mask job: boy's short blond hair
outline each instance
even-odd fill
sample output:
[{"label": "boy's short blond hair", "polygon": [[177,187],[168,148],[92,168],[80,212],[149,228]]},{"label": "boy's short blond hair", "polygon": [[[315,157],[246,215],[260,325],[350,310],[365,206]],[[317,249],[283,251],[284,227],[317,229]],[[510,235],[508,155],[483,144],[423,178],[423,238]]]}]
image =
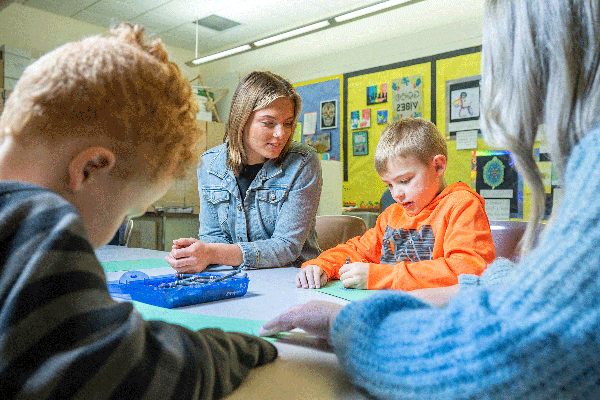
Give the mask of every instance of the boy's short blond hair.
[{"label": "boy's short blond hair", "polygon": [[434,124],[422,118],[406,118],[392,123],[387,126],[382,133],[376,149],[374,158],[375,168],[378,174],[382,174],[387,172],[388,162],[392,159],[414,155],[424,164],[430,163],[435,156],[439,154],[447,158],[447,146],[446,142]]},{"label": "boy's short blond hair", "polygon": [[195,118],[198,109],[188,80],[183,77],[178,66],[169,60],[160,40],[145,44],[142,27],[123,23],[106,37],[95,36],[64,45],[43,56],[27,68],[10,95],[0,120],[0,136],[10,135],[17,140],[44,140],[47,145],[58,148],[61,142],[81,142],[82,146],[103,146],[114,152],[117,157],[113,174],[120,178],[156,178],[161,170],[176,162],[173,175],[180,178],[192,159],[198,137],[198,130]]}]

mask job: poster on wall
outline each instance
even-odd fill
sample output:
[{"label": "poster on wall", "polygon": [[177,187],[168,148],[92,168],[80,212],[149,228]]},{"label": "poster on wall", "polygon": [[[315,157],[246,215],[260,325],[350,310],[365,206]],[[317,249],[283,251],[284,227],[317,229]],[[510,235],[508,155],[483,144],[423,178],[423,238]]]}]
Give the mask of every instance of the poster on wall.
[{"label": "poster on wall", "polygon": [[490,221],[499,220],[507,220],[510,218],[523,218],[522,202],[523,192],[523,185],[508,151],[475,151],[475,186],[476,190],[485,200],[486,212]]},{"label": "poster on wall", "polygon": [[337,128],[337,111],[338,107],[337,104],[337,100],[328,100],[320,102],[320,110],[321,114],[320,123],[320,130]]},{"label": "poster on wall", "polygon": [[367,87],[367,100],[366,104],[369,105],[381,103],[387,103],[387,94],[388,84],[384,83],[379,85],[375,85]]},{"label": "poster on wall", "polygon": [[481,75],[468,77],[446,81],[446,121],[447,131],[446,135],[447,139],[455,138],[457,132],[476,130],[480,135],[480,85]]},{"label": "poster on wall", "polygon": [[317,112],[310,112],[304,113],[303,118],[303,135],[312,135],[316,133],[316,132],[316,131]]},{"label": "poster on wall", "polygon": [[397,121],[404,118],[414,118],[423,116],[423,91],[422,74],[399,78],[392,81],[392,121]]},{"label": "poster on wall", "polygon": [[353,156],[365,155],[369,154],[368,153],[368,131],[358,131],[353,133]]}]

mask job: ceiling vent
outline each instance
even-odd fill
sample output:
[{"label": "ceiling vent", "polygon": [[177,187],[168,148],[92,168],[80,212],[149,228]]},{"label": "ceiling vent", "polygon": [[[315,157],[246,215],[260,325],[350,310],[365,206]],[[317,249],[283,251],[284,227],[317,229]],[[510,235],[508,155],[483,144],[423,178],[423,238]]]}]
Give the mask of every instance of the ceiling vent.
[{"label": "ceiling vent", "polygon": [[213,14],[206,17],[193,22],[201,26],[220,32],[231,28],[240,25],[240,23],[218,16]]}]

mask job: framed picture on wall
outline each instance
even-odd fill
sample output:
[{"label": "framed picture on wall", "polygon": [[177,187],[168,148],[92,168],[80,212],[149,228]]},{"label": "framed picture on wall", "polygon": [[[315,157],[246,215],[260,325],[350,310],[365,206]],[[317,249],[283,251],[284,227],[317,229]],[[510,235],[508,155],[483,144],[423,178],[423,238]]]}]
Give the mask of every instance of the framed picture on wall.
[{"label": "framed picture on wall", "polygon": [[480,85],[481,75],[473,76],[446,81],[446,123],[447,129],[446,138],[456,138],[456,132],[477,130],[479,134],[480,124]]},{"label": "framed picture on wall", "polygon": [[359,129],[360,125],[360,110],[354,110],[356,111],[351,111],[350,116],[351,114],[351,129]]},{"label": "framed picture on wall", "polygon": [[353,156],[365,155],[369,154],[368,153],[368,131],[358,131],[353,133]]},{"label": "framed picture on wall", "polygon": [[368,108],[367,109],[363,109],[361,112],[361,117],[359,125],[359,128],[370,128],[371,124],[371,110],[372,109]]},{"label": "framed picture on wall", "polygon": [[332,100],[320,101],[320,130],[329,129],[333,129],[338,127],[337,118],[338,103],[336,99]]},{"label": "framed picture on wall", "polygon": [[377,110],[377,124],[387,124],[388,122],[388,110]]},{"label": "framed picture on wall", "polygon": [[388,86],[387,82],[379,85],[375,85],[367,87],[367,105],[370,105],[379,103],[383,103],[387,102],[387,90]]}]

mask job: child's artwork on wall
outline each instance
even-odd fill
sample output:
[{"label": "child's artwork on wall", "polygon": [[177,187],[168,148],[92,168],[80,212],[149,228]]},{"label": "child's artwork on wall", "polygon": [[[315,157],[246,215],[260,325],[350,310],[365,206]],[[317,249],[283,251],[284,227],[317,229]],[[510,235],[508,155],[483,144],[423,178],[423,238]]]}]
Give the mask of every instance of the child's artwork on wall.
[{"label": "child's artwork on wall", "polygon": [[315,134],[316,130],[317,113],[316,111],[314,112],[310,112],[304,113],[303,118],[303,135],[311,135]]},{"label": "child's artwork on wall", "polygon": [[475,88],[468,88],[451,91],[451,100],[452,104],[451,113],[451,121],[463,120],[471,117],[475,118],[479,117],[479,87]]},{"label": "child's artwork on wall", "polygon": [[321,117],[320,120],[320,130],[337,128],[338,124],[337,123],[338,118],[337,115],[338,106],[337,105],[337,100],[328,100],[320,102],[320,106]]},{"label": "child's artwork on wall", "polygon": [[361,114],[360,125],[359,123],[359,128],[369,128],[371,125],[371,109],[363,109]]},{"label": "child's artwork on wall", "polygon": [[447,138],[454,138],[459,131],[468,131],[477,130],[479,134],[480,125],[479,123],[480,111],[480,83],[481,75],[446,81],[446,116]]},{"label": "child's artwork on wall", "polygon": [[497,220],[507,220],[510,218],[522,218],[523,214],[522,206],[523,186],[513,162],[508,151],[478,151],[474,153],[476,157],[474,165],[476,169],[475,186],[477,192],[485,199],[486,205],[486,212],[490,221]]},{"label": "child's artwork on wall", "polygon": [[415,118],[423,116],[423,91],[422,74],[399,78],[392,81],[392,121],[397,121],[404,118]]},{"label": "child's artwork on wall", "polygon": [[354,111],[351,111],[351,129],[358,129],[360,124],[360,111],[358,110]]},{"label": "child's artwork on wall", "polygon": [[387,82],[379,85],[375,85],[367,87],[367,105],[370,105],[379,103],[383,103],[387,102],[387,90],[388,86]]},{"label": "child's artwork on wall", "polygon": [[368,131],[359,131],[357,132],[353,132],[353,156],[365,155],[369,154],[368,153]]},{"label": "child's artwork on wall", "polygon": [[388,110],[377,110],[377,124],[386,124],[388,121]]},{"label": "child's artwork on wall", "polygon": [[312,143],[312,147],[314,147],[318,153],[323,153],[327,152],[331,150],[331,133],[329,132],[325,132],[327,133],[323,133],[315,135],[313,140]]}]

